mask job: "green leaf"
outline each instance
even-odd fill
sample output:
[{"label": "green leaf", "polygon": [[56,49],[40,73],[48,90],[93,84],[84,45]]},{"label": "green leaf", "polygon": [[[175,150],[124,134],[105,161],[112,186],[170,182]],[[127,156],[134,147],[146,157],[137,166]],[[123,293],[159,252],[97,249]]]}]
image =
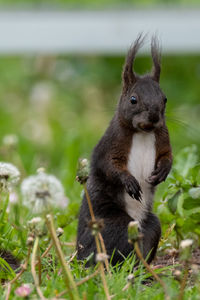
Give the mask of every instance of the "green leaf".
[{"label": "green leaf", "polygon": [[176,224],[178,227],[182,227],[183,226],[185,221],[184,220],[183,218],[177,218],[176,220]]},{"label": "green leaf", "polygon": [[200,213],[200,207],[198,207],[185,211],[185,216],[187,216],[188,217],[193,215],[194,214]]},{"label": "green leaf", "polygon": [[[0,257],[0,269],[1,271],[4,275],[7,274],[7,276],[12,276],[13,279],[16,275],[12,268],[10,266],[4,259]],[[2,267],[2,271],[1,269]]]},{"label": "green leaf", "polygon": [[188,197],[184,199],[183,207],[185,210],[189,210],[195,208],[200,207],[200,199],[196,199]]},{"label": "green leaf", "polygon": [[200,187],[193,187],[195,188],[191,188],[189,191],[189,195],[194,199],[198,199],[198,197],[200,201]]},{"label": "green leaf", "polygon": [[181,193],[178,198],[177,207],[177,211],[180,216],[184,217],[184,212],[183,205],[185,197],[187,197],[187,194],[183,193]]},{"label": "green leaf", "polygon": [[195,185],[196,183],[196,185],[200,184],[200,164],[197,164],[197,165],[189,170],[189,174],[193,185]]},{"label": "green leaf", "polygon": [[178,199],[181,193],[180,189],[179,191],[174,194],[169,200],[168,198],[168,207],[170,211],[171,211],[174,215],[177,209]]},{"label": "green leaf", "polygon": [[186,177],[188,174],[190,169],[194,167],[195,167],[198,162],[198,150],[196,145],[192,145],[192,146],[184,148],[184,149],[180,151],[175,160],[174,168],[175,166],[175,168],[178,172],[180,174],[184,177]]}]

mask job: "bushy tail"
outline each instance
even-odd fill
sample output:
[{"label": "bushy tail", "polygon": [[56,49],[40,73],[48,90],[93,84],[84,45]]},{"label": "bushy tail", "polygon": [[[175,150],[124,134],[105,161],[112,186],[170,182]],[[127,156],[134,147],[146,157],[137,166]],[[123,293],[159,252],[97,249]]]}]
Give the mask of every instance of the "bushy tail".
[{"label": "bushy tail", "polygon": [[16,258],[8,251],[0,249],[0,257],[4,259],[10,266],[13,270],[15,270],[19,268],[20,267],[20,263],[18,259]]}]

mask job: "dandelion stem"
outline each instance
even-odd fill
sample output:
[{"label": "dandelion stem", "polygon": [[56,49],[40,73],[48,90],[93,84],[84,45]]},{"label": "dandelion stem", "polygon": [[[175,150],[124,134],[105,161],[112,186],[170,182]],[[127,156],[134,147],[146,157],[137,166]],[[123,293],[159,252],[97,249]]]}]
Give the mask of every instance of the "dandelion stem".
[{"label": "dandelion stem", "polygon": [[99,240],[97,235],[95,235],[95,240],[98,254],[99,253],[103,252],[101,250],[101,249]]},{"label": "dandelion stem", "polygon": [[111,298],[109,294],[109,292],[106,280],[104,269],[104,267],[102,262],[100,262],[100,270],[102,281],[104,288],[105,293],[107,300],[110,300]]},{"label": "dandelion stem", "polygon": [[[83,184],[84,189],[87,201],[89,208],[90,213],[92,221],[94,222],[96,221],[92,205],[91,201],[87,188],[86,184]],[[102,236],[100,232],[98,234],[98,238],[101,244],[102,252],[104,252],[106,254],[107,254],[105,244]],[[108,259],[106,257],[105,262],[105,264],[107,272],[110,274]],[[96,238],[95,239],[96,243],[97,247],[98,247],[98,242]],[[97,248],[98,253],[100,253],[101,251],[99,246],[99,252],[98,250]]]},{"label": "dandelion stem", "polygon": [[89,208],[90,213],[92,221],[95,221],[95,217],[92,205],[88,191],[85,182],[83,185],[87,201]]},{"label": "dandelion stem", "polygon": [[[107,253],[104,241],[102,236],[100,232],[98,233],[100,234],[98,234],[101,245],[102,250],[106,255]],[[106,257],[105,262],[106,269],[109,274],[110,276],[111,274],[109,267],[108,259]]]},{"label": "dandelion stem", "polygon": [[42,282],[41,273],[41,267],[42,269],[41,262],[41,258],[39,253],[38,258],[38,274],[39,280],[39,284],[40,286]]},{"label": "dandelion stem", "polygon": [[185,287],[186,285],[189,272],[188,266],[186,266],[184,273],[183,278],[181,282],[180,291],[178,298],[178,300],[182,300],[183,299]]},{"label": "dandelion stem", "polygon": [[[99,273],[99,267],[95,272],[87,276],[78,282],[76,284],[77,287],[83,284],[94,277]],[[55,296],[57,297],[55,298],[59,298],[68,292],[68,290],[64,290],[66,291],[63,291]]]},{"label": "dandelion stem", "polygon": [[76,256],[78,251],[76,250],[72,255],[71,257],[67,262],[68,265],[73,261]]},{"label": "dandelion stem", "polygon": [[41,258],[44,258],[46,256],[53,246],[53,242],[52,241],[46,249],[41,256]]},{"label": "dandelion stem", "polygon": [[[107,284],[105,275],[103,262],[100,262],[100,267],[99,265],[100,271],[100,272],[105,293],[107,300],[110,300],[111,298],[109,294],[109,292]],[[101,253],[101,249],[102,247],[102,251],[106,254],[106,250],[104,242],[102,242],[103,240],[102,235],[100,238],[100,233],[98,232],[95,236],[95,240],[98,254],[99,253]],[[83,184],[86,197],[89,208],[90,213],[92,221],[95,222],[97,222],[96,221],[92,205],[90,197],[85,183]],[[108,266],[108,260],[107,262],[107,268]],[[101,245],[100,247],[100,243],[101,241]]]},{"label": "dandelion stem", "polygon": [[77,283],[76,285],[79,286],[83,284],[94,277],[99,273],[99,269],[98,268],[95,272],[87,276]]},{"label": "dandelion stem", "polygon": [[32,256],[31,261],[31,270],[35,285],[36,289],[37,292],[39,297],[40,297],[40,299],[44,300],[46,299],[43,295],[39,285],[39,281],[37,276],[35,267],[36,263],[36,257],[38,250],[39,241],[39,237],[36,237],[33,248]]},{"label": "dandelion stem", "polygon": [[75,247],[76,245],[76,243],[74,242],[61,242],[61,246],[62,245],[70,247]]},{"label": "dandelion stem", "polygon": [[145,260],[143,257],[141,252],[137,241],[134,244],[135,250],[138,257],[146,268],[152,275],[160,284],[163,288],[165,293],[165,298],[168,300],[170,299],[169,294],[168,296],[167,288],[165,284],[162,280],[154,271],[150,266]]},{"label": "dandelion stem", "polygon": [[126,291],[131,285],[131,283],[129,282],[123,287],[122,291]]},{"label": "dandelion stem", "polygon": [[[53,242],[60,261],[63,271],[65,279],[65,282],[69,293],[70,299],[80,299],[79,297],[77,288],[70,270],[65,260],[64,255],[61,248],[59,239],[58,239],[54,225],[52,215],[50,215],[50,214],[46,216],[46,220],[47,226],[51,235],[52,240]],[[72,293],[71,289],[72,287],[73,289],[73,293]]]},{"label": "dandelion stem", "polygon": [[9,300],[11,291],[11,283],[8,283],[8,287],[6,296],[5,300]]}]

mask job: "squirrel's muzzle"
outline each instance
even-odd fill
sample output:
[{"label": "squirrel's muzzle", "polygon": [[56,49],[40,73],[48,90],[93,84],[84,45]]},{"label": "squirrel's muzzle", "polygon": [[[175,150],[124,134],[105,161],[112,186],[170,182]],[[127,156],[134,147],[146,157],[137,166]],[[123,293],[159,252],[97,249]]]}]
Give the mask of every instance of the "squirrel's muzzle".
[{"label": "squirrel's muzzle", "polygon": [[154,124],[149,122],[150,123],[139,123],[138,126],[141,130],[148,132],[149,132],[155,129],[155,128]]},{"label": "squirrel's muzzle", "polygon": [[158,123],[159,119],[159,114],[158,113],[153,111],[154,112],[150,111],[148,117],[150,123],[154,123],[152,124]]}]

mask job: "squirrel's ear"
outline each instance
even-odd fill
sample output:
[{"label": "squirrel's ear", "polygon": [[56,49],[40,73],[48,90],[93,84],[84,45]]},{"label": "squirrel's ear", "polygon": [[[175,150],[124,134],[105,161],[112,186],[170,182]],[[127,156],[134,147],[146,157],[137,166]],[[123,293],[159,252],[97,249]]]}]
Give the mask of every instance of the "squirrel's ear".
[{"label": "squirrel's ear", "polygon": [[159,82],[160,78],[161,66],[161,53],[158,41],[156,37],[157,36],[153,36],[152,38],[151,45],[151,51],[153,62],[152,77],[152,79],[158,82]]},{"label": "squirrel's ear", "polygon": [[127,92],[128,88],[133,85],[136,81],[137,79],[136,75],[133,70],[133,66],[135,57],[139,49],[142,45],[145,37],[142,37],[142,34],[140,33],[137,38],[133,45],[130,48],[127,55],[126,60],[124,65],[122,74],[123,86],[123,91],[126,92]]}]

